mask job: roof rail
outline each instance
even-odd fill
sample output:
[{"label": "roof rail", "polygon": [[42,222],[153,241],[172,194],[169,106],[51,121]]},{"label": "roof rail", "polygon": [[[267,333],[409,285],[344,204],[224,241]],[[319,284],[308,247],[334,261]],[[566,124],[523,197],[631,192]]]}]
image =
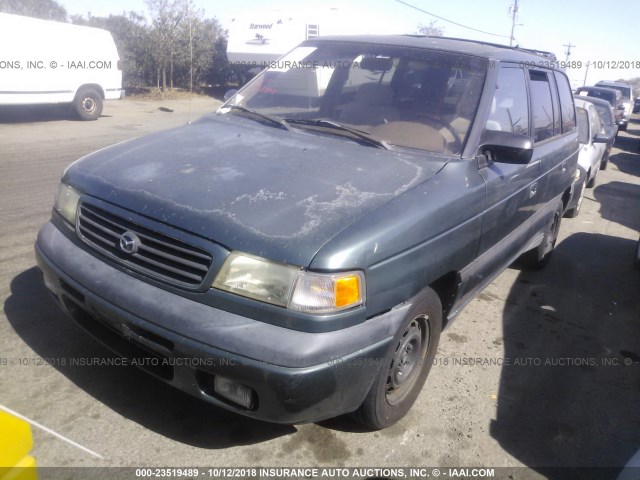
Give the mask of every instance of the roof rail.
[{"label": "roof rail", "polygon": [[557,59],[554,53],[546,51],[526,48],[524,48],[517,46],[513,47],[501,44],[477,40],[463,38],[439,36],[431,36],[419,34],[405,35],[420,38],[440,38],[448,40],[453,40],[479,44],[493,47],[525,52],[537,55],[548,59],[555,62]]}]

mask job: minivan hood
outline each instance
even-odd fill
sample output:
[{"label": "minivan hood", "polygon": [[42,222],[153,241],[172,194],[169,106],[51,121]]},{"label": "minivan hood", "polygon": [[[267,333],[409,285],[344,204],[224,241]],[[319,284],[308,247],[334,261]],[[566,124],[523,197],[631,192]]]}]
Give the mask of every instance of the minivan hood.
[{"label": "minivan hood", "polygon": [[304,266],[309,264],[318,250],[335,235],[365,214],[431,177],[443,167],[448,158],[423,152],[389,151],[360,145],[348,139],[295,129],[288,131],[265,125],[235,114],[211,114],[190,125],[125,142],[94,153],[76,162],[67,170],[63,181],[85,193],[156,220],[214,241],[231,250],[238,250],[288,263]]}]

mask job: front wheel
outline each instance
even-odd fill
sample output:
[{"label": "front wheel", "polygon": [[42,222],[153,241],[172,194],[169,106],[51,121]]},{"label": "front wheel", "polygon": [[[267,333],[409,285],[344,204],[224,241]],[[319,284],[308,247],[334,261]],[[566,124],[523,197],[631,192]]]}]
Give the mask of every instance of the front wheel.
[{"label": "front wheel", "polygon": [[570,209],[565,212],[565,217],[572,218],[577,217],[579,213],[584,199],[585,189],[585,182],[583,181],[580,185],[580,190],[579,197],[577,203],[574,207]]},{"label": "front wheel", "polygon": [[600,167],[599,167],[595,169],[593,173],[593,177],[587,182],[586,187],[590,189],[595,187],[598,174]]},{"label": "front wheel", "polygon": [[430,370],[438,345],[442,324],[442,307],[438,296],[431,288],[425,288],[415,299],[391,344],[372,386],[363,403],[355,413],[356,418],[365,425],[376,430],[389,427],[402,418],[412,406],[420,392]]},{"label": "front wheel", "polygon": [[77,93],[73,103],[73,107],[77,115],[83,120],[96,120],[101,115],[103,108],[103,100],[101,94],[96,90],[92,88],[82,88]]}]

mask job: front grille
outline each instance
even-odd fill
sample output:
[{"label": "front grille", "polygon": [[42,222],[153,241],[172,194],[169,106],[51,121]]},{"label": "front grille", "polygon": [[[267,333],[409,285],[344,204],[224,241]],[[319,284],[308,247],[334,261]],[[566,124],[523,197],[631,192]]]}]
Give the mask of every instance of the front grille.
[{"label": "front grille", "polygon": [[[213,262],[213,256],[207,252],[184,242],[147,228],[113,214],[93,205],[83,202],[79,208],[77,230],[81,238],[94,249],[110,257],[129,269],[177,286],[193,289],[201,286]],[[121,235],[126,232],[132,232],[139,240],[136,253],[125,253],[120,247]]]}]

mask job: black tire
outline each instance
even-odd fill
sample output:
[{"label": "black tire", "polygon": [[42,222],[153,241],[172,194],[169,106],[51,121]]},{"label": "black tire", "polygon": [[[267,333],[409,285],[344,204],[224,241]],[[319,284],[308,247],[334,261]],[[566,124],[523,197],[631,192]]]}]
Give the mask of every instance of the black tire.
[{"label": "black tire", "polygon": [[357,420],[372,429],[379,430],[393,425],[409,411],[419,394],[431,368],[437,348],[442,327],[442,309],[439,297],[431,288],[427,288],[416,296],[392,342],[371,388],[364,401],[355,414]]},{"label": "black tire", "polygon": [[565,212],[564,216],[568,218],[574,218],[578,216],[581,209],[581,206],[583,202],[585,190],[586,190],[584,182],[583,181],[580,187],[580,195],[577,203],[575,207],[570,209]]},{"label": "black tire", "polygon": [[640,270],[640,241],[639,241],[636,248],[636,252],[634,260],[634,263],[637,269]]},{"label": "black tire", "polygon": [[103,109],[103,100],[101,94],[96,90],[92,88],[82,88],[77,93],[73,103],[73,108],[80,119],[88,121],[99,119]]},{"label": "black tire", "polygon": [[533,270],[538,270],[544,268],[548,263],[553,253],[559,232],[562,216],[563,207],[561,203],[557,207],[546,228],[542,242],[539,246],[523,254],[519,259],[517,263],[524,269]]},{"label": "black tire", "polygon": [[590,189],[595,187],[598,174],[599,170],[599,169],[600,168],[596,169],[595,170],[593,177],[587,183],[585,187]]}]

